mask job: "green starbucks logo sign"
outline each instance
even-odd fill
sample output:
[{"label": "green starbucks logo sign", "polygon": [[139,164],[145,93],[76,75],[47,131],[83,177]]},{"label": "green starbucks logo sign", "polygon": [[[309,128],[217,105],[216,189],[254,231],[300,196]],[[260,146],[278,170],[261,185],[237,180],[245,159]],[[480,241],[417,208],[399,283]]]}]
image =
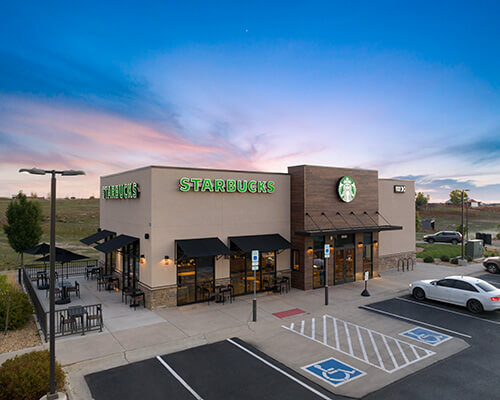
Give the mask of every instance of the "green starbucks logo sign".
[{"label": "green starbucks logo sign", "polygon": [[351,202],[355,197],[357,189],[356,190],[356,185],[353,178],[352,178],[348,176],[345,176],[340,179],[338,186],[338,193],[340,198],[345,202]]}]

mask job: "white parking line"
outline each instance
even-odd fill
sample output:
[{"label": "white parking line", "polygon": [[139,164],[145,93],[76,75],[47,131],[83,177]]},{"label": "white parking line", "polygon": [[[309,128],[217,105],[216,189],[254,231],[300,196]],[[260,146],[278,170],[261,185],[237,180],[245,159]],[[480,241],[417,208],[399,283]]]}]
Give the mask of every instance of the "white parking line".
[{"label": "white parking line", "polygon": [[182,377],[180,377],[160,356],[156,356],[157,360],[179,381],[197,400],[203,400],[203,398],[190,386],[184,381]]},{"label": "white parking line", "polygon": [[392,313],[374,308],[367,306],[360,306],[360,308],[376,312],[394,317],[419,324],[422,324],[428,326],[457,335],[468,338],[472,338],[472,336],[455,331],[445,328],[431,324],[418,320],[402,316],[401,315]]},{"label": "white parking line", "polygon": [[396,299],[407,302],[416,304],[418,305],[436,309],[446,312],[461,315],[468,318],[476,319],[495,324],[500,325],[500,321],[494,321],[478,317],[463,313],[458,311],[450,310],[440,307],[415,301],[408,299],[400,297],[396,297]]},{"label": "white parking line", "polygon": [[[282,327],[315,342],[349,356],[388,373],[392,373],[435,354],[434,352],[401,340],[353,323],[345,321],[329,315],[324,315],[322,319],[323,325],[323,330],[318,329],[314,329],[316,322],[316,318],[312,318],[307,324],[311,323],[311,330],[296,330],[292,324]],[[396,355],[400,353],[404,354],[397,360],[394,353],[395,346],[394,342],[398,343]],[[405,351],[413,351],[414,357],[406,357]],[[342,323],[345,334],[339,334],[339,327]],[[328,319],[333,319],[333,333],[330,324]],[[363,335],[368,336],[370,340],[365,342],[363,340]],[[369,355],[376,354],[376,361],[374,358],[370,359]],[[330,345],[326,338],[330,338]],[[333,344],[333,336],[336,342]]]},{"label": "white parking line", "polygon": [[326,400],[333,400],[327,396],[315,389],[298,379],[268,361],[241,345],[228,338],[227,341],[243,350],[254,357],[287,377],[297,383],[314,393],[320,397]]}]

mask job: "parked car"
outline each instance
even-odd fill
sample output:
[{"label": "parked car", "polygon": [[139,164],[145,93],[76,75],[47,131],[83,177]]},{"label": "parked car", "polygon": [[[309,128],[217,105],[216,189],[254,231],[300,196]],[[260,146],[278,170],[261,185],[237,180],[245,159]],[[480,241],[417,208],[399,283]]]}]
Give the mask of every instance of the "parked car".
[{"label": "parked car", "polygon": [[444,243],[449,243],[456,244],[461,243],[462,239],[462,235],[460,232],[452,231],[441,231],[434,234],[424,235],[423,240],[429,243],[439,242]]},{"label": "parked car", "polygon": [[437,280],[422,280],[414,282],[409,285],[409,292],[418,300],[430,299],[467,307],[468,310],[474,313],[480,313],[484,310],[491,311],[500,309],[500,290],[487,282],[480,279],[467,276],[451,276],[446,278]]},{"label": "parked car", "polygon": [[483,264],[487,271],[491,273],[499,273],[500,271],[500,257],[487,257],[483,262]]}]

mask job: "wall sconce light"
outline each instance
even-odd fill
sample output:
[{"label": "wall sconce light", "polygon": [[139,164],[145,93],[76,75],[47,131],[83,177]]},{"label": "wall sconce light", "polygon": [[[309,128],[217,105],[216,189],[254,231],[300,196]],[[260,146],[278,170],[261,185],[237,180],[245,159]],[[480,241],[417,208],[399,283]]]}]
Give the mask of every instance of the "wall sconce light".
[{"label": "wall sconce light", "polygon": [[374,242],[373,240],[373,244],[376,248],[378,246],[378,242],[376,239]]},{"label": "wall sconce light", "polygon": [[165,255],[164,260],[165,265],[171,264],[170,263],[170,259],[168,255]]},{"label": "wall sconce light", "polygon": [[312,247],[308,247],[306,252],[308,253],[306,254],[312,254],[313,252],[313,248]]},{"label": "wall sconce light", "polygon": [[140,257],[140,262],[141,264],[145,264],[146,261],[145,258],[144,254],[141,254]]},{"label": "wall sconce light", "polygon": [[358,242],[358,248],[362,248],[363,246],[363,242]]}]

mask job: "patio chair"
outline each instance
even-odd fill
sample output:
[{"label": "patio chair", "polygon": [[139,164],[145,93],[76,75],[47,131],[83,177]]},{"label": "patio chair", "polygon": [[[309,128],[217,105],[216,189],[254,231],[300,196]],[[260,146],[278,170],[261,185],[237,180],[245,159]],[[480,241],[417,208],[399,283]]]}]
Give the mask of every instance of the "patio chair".
[{"label": "patio chair", "polygon": [[129,287],[122,290],[122,302],[126,302],[124,303],[127,304],[127,298],[131,296],[132,296],[133,292],[134,294],[135,289],[133,287]]},{"label": "patio chair", "polygon": [[98,321],[100,328],[101,333],[102,331],[103,323],[102,310],[101,305],[97,305],[95,308],[95,312],[87,314],[87,330],[90,330],[92,323],[92,321]]},{"label": "patio chair", "polygon": [[71,316],[69,316],[65,317],[61,312],[60,317],[60,326],[62,335],[64,335],[65,327],[68,326],[70,327],[71,333],[73,333],[73,330],[76,330],[76,321],[75,317]]},{"label": "patio chair", "polygon": [[100,291],[102,287],[106,287],[107,282],[106,281],[102,276],[99,276],[97,279],[97,290]]},{"label": "patio chair", "polygon": [[[56,286],[54,289],[55,296],[61,296],[62,294],[62,290],[58,287]],[[50,291],[50,287],[49,286],[46,290],[46,296],[47,298]]]},{"label": "patio chair", "polygon": [[76,281],[75,280],[75,285],[67,288],[68,295],[69,297],[71,292],[77,293],[76,294],[80,299],[80,284]]},{"label": "patio chair", "polygon": [[227,286],[230,290],[231,298],[231,304],[233,299],[234,301],[235,296],[234,291],[234,285],[232,284],[228,284]]}]

